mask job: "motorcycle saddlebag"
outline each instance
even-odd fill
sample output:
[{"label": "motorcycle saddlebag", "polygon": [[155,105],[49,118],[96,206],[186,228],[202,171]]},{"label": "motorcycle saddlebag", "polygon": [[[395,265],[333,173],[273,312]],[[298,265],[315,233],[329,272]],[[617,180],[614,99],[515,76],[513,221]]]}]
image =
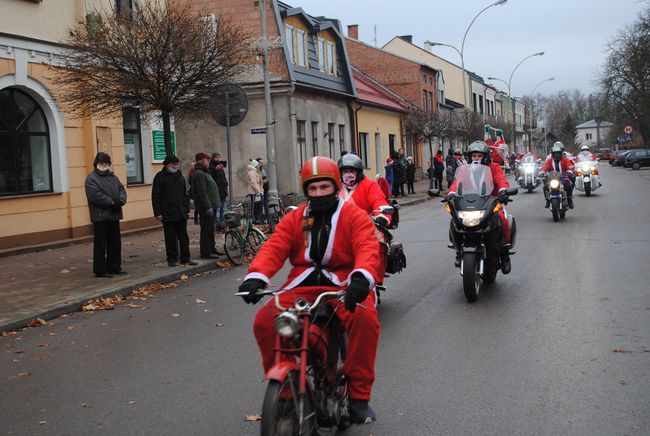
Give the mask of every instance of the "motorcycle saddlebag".
[{"label": "motorcycle saddlebag", "polygon": [[402,243],[390,244],[390,246],[387,254],[386,269],[386,273],[393,274],[401,272],[406,266],[406,258],[404,252]]}]

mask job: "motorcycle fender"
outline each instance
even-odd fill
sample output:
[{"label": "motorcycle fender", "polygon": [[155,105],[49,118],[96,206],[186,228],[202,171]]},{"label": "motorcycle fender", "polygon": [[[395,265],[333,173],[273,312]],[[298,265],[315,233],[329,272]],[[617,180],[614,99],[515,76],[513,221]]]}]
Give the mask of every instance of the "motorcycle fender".
[{"label": "motorcycle fender", "polygon": [[280,382],[284,381],[289,373],[294,370],[299,370],[297,362],[293,361],[283,361],[277,363],[270,368],[265,375],[264,380],[275,380]]},{"label": "motorcycle fender", "polygon": [[485,258],[485,251],[484,247],[481,246],[477,247],[473,247],[469,246],[471,247],[462,247],[462,252],[463,254],[468,253],[475,253],[480,254],[481,258]]},{"label": "motorcycle fender", "polygon": [[588,183],[590,182],[590,178],[589,177],[585,177],[584,179],[584,183]]}]

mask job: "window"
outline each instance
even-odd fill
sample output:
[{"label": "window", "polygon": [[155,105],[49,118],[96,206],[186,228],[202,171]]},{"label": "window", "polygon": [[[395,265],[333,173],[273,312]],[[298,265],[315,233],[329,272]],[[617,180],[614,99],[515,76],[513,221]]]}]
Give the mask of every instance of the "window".
[{"label": "window", "polygon": [[483,96],[481,94],[479,97],[479,110],[482,115],[484,112]]},{"label": "window", "polygon": [[307,47],[306,38],[306,33],[302,30],[298,30],[297,33],[298,60],[298,65],[303,66],[307,66],[307,60],[306,45]]},{"label": "window", "polygon": [[327,73],[332,75],[336,75],[335,60],[335,50],[334,43],[332,42],[327,42],[327,55],[326,59],[327,61],[326,71]]},{"label": "window", "polygon": [[321,38],[318,38],[318,42],[319,64],[319,69],[322,73],[326,71],[326,61],[325,40]]},{"label": "window", "polygon": [[423,75],[423,80],[425,84],[428,83],[427,78],[427,76],[425,75]]},{"label": "window", "polygon": [[477,112],[477,94],[473,92],[472,97],[473,111],[476,112]]},{"label": "window", "polygon": [[333,160],[335,157],[335,126],[337,126],[333,123],[329,123],[328,126],[328,133],[329,151],[329,155]]},{"label": "window", "polygon": [[428,107],[428,103],[427,92],[423,90],[422,92],[423,104],[423,109],[426,113],[427,112],[429,111]]},{"label": "window", "polygon": [[429,103],[429,111],[432,112],[434,111],[433,100],[433,93],[429,91],[430,92],[427,92]]},{"label": "window", "polygon": [[123,112],[124,147],[127,181],[127,185],[144,183],[142,149],[140,122],[140,112],[138,108],[124,107]]},{"label": "window", "polygon": [[132,16],[133,8],[133,0],[115,0],[115,10],[117,15],[130,18]]},{"label": "window", "polygon": [[318,142],[318,127],[319,123],[317,122],[313,122],[311,123],[312,135],[312,153],[313,151],[312,157],[315,156],[319,155]]},{"label": "window", "polygon": [[587,140],[591,140],[592,138],[592,134],[590,133],[586,133],[586,138]]},{"label": "window", "polygon": [[389,149],[391,156],[396,150],[396,146],[395,142],[396,136],[395,134],[389,134]]},{"label": "window", "polygon": [[359,133],[359,140],[358,155],[361,159],[363,163],[366,168],[368,167],[368,133]]},{"label": "window", "polygon": [[343,152],[345,149],[345,125],[340,123],[339,128],[339,140],[340,146],[339,153]]},{"label": "window", "polygon": [[288,51],[288,56],[291,63],[295,63],[295,59],[294,36],[294,30],[293,26],[287,25],[285,27],[285,31],[286,43]]},{"label": "window", "polygon": [[297,144],[299,149],[300,157],[299,167],[301,168],[303,162],[307,160],[306,137],[306,121],[297,121]]},{"label": "window", "polygon": [[7,88],[0,91],[0,196],[53,192],[52,185],[51,156],[48,124],[43,111],[33,99],[23,92],[13,88]]}]

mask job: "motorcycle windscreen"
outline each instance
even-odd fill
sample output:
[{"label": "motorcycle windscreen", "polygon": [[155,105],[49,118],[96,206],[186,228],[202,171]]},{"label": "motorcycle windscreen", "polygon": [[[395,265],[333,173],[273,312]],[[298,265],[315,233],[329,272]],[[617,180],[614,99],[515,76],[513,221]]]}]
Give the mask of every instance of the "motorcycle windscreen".
[{"label": "motorcycle windscreen", "polygon": [[456,172],[455,178],[457,182],[458,190],[458,195],[476,194],[482,196],[491,195],[494,188],[494,184],[491,172],[488,166],[480,164],[465,164],[458,168]]}]

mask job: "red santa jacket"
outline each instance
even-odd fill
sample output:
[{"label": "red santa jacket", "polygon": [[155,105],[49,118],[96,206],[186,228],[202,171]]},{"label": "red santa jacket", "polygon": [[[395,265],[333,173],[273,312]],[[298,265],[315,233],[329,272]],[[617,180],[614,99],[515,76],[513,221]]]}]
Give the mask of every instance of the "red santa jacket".
[{"label": "red santa jacket", "polygon": [[342,192],[343,192],[345,201],[350,202],[354,204],[369,215],[374,217],[381,216],[387,219],[390,224],[391,220],[390,217],[377,212],[381,206],[387,206],[388,204],[385,196],[378,183],[366,177],[364,177],[355,187],[351,192],[347,188],[343,188]]},{"label": "red santa jacket", "polygon": [[[494,185],[494,188],[491,195],[498,196],[498,191],[501,189],[506,189],[510,186],[508,181],[501,167],[498,163],[492,162],[488,166],[490,169]],[[454,179],[451,186],[449,187],[448,192],[457,192],[457,179]]]},{"label": "red santa jacket", "polygon": [[[379,248],[374,225],[367,214],[354,205],[339,199],[339,204],[331,219],[331,229],[326,250],[321,263],[323,274],[337,286],[346,287],[353,272],[361,272],[374,288],[377,279],[376,274],[379,259]],[[251,264],[245,279],[259,279],[268,284],[270,280],[283,266],[287,258],[293,266],[286,281],[280,289],[290,289],[299,285],[315,268],[310,257],[311,239],[311,232],[303,230],[303,220],[307,212],[307,205],[303,204],[295,210],[286,215],[277,226],[272,236],[262,247]]]},{"label": "red santa jacket", "polygon": [[559,163],[559,169],[552,158],[546,160],[540,172],[546,173],[552,171],[558,171],[563,174],[574,167],[574,165],[572,161],[566,157],[562,157]]}]

